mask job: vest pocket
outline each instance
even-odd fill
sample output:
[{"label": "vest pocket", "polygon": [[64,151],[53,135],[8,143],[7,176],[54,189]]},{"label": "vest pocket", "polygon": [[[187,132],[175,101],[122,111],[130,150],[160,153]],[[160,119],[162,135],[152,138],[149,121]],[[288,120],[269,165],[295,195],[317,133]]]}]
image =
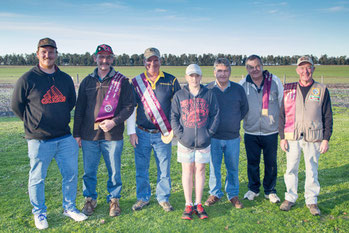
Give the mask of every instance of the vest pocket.
[{"label": "vest pocket", "polygon": [[322,141],[323,137],[323,127],[322,122],[311,122],[310,127],[307,128],[306,137],[306,141],[311,142],[315,142]]}]

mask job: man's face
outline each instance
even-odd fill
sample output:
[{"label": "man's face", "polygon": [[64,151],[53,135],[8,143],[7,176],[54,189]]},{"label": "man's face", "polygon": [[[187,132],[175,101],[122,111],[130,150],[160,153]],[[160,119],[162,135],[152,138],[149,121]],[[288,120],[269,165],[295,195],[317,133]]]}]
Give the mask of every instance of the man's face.
[{"label": "man's face", "polygon": [[114,56],[107,52],[103,51],[101,52],[95,56],[94,55],[94,59],[97,64],[98,70],[101,71],[109,71],[111,66],[112,65],[114,60]]},{"label": "man's face", "polygon": [[57,56],[57,52],[55,48],[48,46],[44,47],[39,47],[39,48],[37,52],[37,57],[39,61],[39,66],[45,69],[52,69],[54,66]]},{"label": "man's face", "polygon": [[312,75],[315,69],[310,63],[304,62],[305,63],[301,63],[298,67],[297,65],[296,71],[300,78],[300,81],[304,83],[308,83],[312,81]]},{"label": "man's face", "polygon": [[146,69],[149,73],[159,73],[160,67],[160,61],[158,57],[154,56],[151,57],[146,60],[145,60],[144,64]]},{"label": "man's face", "polygon": [[218,64],[215,68],[214,73],[215,76],[217,81],[222,84],[228,83],[231,72],[231,71],[228,67],[222,64]]},{"label": "man's face", "polygon": [[263,67],[259,60],[257,59],[253,59],[255,60],[248,60],[246,64],[246,69],[248,73],[251,77],[253,79],[258,79],[262,77],[263,77]]},{"label": "man's face", "polygon": [[185,75],[186,81],[187,81],[190,88],[196,88],[200,86],[200,81],[201,83],[202,76],[194,73],[193,74],[187,75]]}]

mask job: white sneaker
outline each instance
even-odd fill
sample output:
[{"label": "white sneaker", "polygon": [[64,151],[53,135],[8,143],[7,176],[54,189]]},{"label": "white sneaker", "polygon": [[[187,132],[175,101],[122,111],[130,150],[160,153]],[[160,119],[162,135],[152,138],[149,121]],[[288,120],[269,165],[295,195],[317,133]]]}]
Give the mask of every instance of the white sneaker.
[{"label": "white sneaker", "polygon": [[251,201],[255,199],[254,198],[259,196],[259,193],[256,193],[250,190],[244,195],[244,199],[247,199]]},{"label": "white sneaker", "polygon": [[268,195],[265,195],[265,197],[267,200],[268,198],[271,203],[276,203],[280,202],[280,198],[275,194],[277,193],[272,193]]},{"label": "white sneaker", "polygon": [[68,217],[72,218],[74,221],[78,221],[77,222],[86,220],[88,217],[84,214],[78,211],[79,210],[74,211],[70,211],[64,210],[63,214]]},{"label": "white sneaker", "polygon": [[40,230],[48,228],[47,215],[46,213],[41,213],[43,214],[34,214],[34,219],[36,228]]}]

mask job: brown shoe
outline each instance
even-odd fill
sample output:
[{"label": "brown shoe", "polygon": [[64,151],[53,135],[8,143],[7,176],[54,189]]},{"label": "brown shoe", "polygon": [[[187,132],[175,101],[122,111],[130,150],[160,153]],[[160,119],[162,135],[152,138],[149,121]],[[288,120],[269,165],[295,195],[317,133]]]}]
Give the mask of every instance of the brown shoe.
[{"label": "brown shoe", "polygon": [[174,210],[170,203],[168,202],[159,202],[159,205],[167,212],[173,211]]},{"label": "brown shoe", "polygon": [[112,198],[110,201],[110,207],[109,216],[113,217],[118,216],[121,214],[121,210],[119,206],[119,199],[117,198]]},{"label": "brown shoe", "polygon": [[221,199],[213,195],[210,195],[209,197],[204,204],[206,206],[211,206],[213,205]]},{"label": "brown shoe", "polygon": [[85,199],[85,203],[83,208],[82,211],[85,215],[90,216],[92,215],[97,205],[97,201],[93,199],[90,197],[86,197]]},{"label": "brown shoe", "polygon": [[288,211],[292,208],[291,207],[295,205],[295,203],[285,200],[280,206],[280,210],[287,211]]},{"label": "brown shoe", "polygon": [[321,213],[317,205],[318,204],[308,204],[307,207],[309,209],[311,214],[315,216],[320,215]]},{"label": "brown shoe", "polygon": [[240,201],[238,197],[239,196],[236,196],[232,198],[231,197],[230,202],[236,207],[234,208],[241,209],[243,208],[243,205]]}]

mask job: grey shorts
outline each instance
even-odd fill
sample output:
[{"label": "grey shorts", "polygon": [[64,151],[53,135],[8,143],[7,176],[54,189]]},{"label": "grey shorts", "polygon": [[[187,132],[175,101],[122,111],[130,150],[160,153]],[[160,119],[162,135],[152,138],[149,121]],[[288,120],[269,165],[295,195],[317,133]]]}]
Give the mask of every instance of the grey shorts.
[{"label": "grey shorts", "polygon": [[184,146],[178,142],[177,147],[178,147],[177,152],[177,161],[181,163],[194,163],[192,162],[199,163],[209,163],[210,161],[211,147],[210,145],[207,147],[203,149],[197,150],[199,149],[191,149]]}]

